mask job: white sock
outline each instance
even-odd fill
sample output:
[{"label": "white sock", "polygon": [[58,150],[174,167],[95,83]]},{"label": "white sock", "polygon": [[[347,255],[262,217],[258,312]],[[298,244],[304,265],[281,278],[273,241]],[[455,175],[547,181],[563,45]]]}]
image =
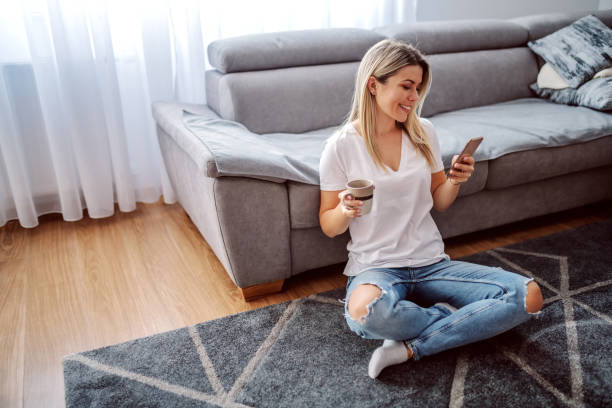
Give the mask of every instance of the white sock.
[{"label": "white sock", "polygon": [[453,312],[457,311],[457,308],[447,303],[443,302],[437,302],[439,303],[435,303],[435,305],[444,307],[445,308],[451,311],[451,313],[455,313]]},{"label": "white sock", "polygon": [[402,341],[385,340],[382,346],[376,349],[373,353],[370,360],[368,370],[368,374],[372,379],[376,378],[383,369],[389,366],[402,363],[408,360],[408,352],[405,345]]}]

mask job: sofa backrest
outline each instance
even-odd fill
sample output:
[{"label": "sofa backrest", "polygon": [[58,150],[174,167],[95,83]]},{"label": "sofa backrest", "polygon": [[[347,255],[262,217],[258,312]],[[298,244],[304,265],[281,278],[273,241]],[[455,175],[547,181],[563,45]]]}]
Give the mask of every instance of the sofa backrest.
[{"label": "sofa backrest", "polygon": [[209,61],[217,69],[206,71],[206,92],[208,105],[223,118],[240,122],[256,133],[286,132],[299,133],[340,124],[349,110],[355,76],[359,62],[367,50],[385,37],[373,31],[360,29],[322,29],[253,35],[215,41],[208,46]]},{"label": "sofa backrest", "polygon": [[520,25],[502,20],[461,20],[459,21],[423,22],[412,24],[397,24],[380,28],[374,30],[388,37],[395,38],[414,45],[425,54],[432,71],[432,86],[423,108],[423,116],[428,117],[442,112],[506,101],[530,96],[529,84],[537,77],[537,65],[532,53],[525,46],[528,36],[527,30]]},{"label": "sofa backrest", "polygon": [[589,14],[593,15],[599,19],[609,27],[612,27],[612,9],[606,10],[597,10],[581,12],[563,13],[555,13],[526,16],[512,19],[508,21],[521,25],[529,31],[529,41],[533,41],[543,37],[552,33]]},{"label": "sofa backrest", "polygon": [[[424,53],[432,68],[432,86],[423,110],[423,116],[428,117],[437,113],[533,96],[528,86],[536,80],[538,69],[537,57],[525,46],[531,35],[546,35],[590,13],[578,13],[532,16],[509,20],[471,20],[390,25],[373,30],[349,29],[332,29],[285,32],[245,36],[215,41],[208,48],[210,62],[217,69],[206,71],[206,92],[208,105],[223,118],[240,122],[256,133],[272,133],[277,132],[298,133],[338,125],[345,119],[350,107],[355,77],[360,60],[367,50],[378,41],[388,37],[396,38],[413,44]],[[610,26],[612,11],[593,13]]]}]

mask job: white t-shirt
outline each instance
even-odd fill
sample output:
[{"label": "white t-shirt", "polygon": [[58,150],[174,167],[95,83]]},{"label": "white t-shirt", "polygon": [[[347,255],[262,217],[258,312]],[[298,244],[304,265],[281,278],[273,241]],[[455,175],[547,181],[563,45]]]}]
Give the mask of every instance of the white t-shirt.
[{"label": "white t-shirt", "polygon": [[370,268],[389,267],[415,267],[429,265],[449,257],[444,252],[444,244],[438,229],[430,213],[433,206],[433,199],[431,193],[431,174],[443,170],[438,140],[432,122],[422,118],[421,123],[426,130],[435,160],[435,168],[432,170],[424,156],[417,152],[405,131],[402,135],[401,150],[401,160],[397,173],[387,167],[388,173],[377,167],[368,152],[364,141],[351,123],[347,124],[327,140],[320,162],[320,189],[326,191],[344,190],[347,182],[356,179],[369,179],[374,182],[375,188],[371,212],[350,221],[349,228],[351,239],[348,244],[349,260],[344,271],[345,275],[354,276]]}]

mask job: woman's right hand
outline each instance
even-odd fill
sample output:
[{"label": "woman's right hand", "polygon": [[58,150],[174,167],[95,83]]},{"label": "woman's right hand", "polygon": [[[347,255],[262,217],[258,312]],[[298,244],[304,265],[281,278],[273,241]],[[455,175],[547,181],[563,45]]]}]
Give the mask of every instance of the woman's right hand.
[{"label": "woman's right hand", "polygon": [[339,205],[341,206],[342,212],[347,218],[356,218],[361,216],[361,206],[363,205],[363,201],[359,200],[354,200],[352,195],[350,194],[349,190],[344,190],[338,194],[340,201]]}]

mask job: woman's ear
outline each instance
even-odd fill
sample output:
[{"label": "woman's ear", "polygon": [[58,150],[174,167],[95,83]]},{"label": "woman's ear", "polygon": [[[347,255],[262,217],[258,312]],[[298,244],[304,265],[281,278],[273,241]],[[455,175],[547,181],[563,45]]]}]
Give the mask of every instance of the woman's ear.
[{"label": "woman's ear", "polygon": [[368,89],[372,95],[376,95],[376,78],[373,76],[372,75],[369,79],[367,84],[368,88]]}]

